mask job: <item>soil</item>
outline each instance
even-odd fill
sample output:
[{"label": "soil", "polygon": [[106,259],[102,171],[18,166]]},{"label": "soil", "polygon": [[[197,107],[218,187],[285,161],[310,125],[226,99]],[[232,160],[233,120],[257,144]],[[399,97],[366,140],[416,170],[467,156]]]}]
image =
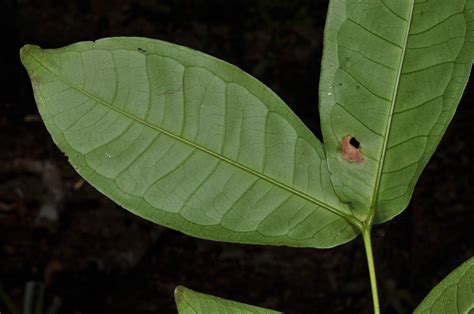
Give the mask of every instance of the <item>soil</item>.
[{"label": "soil", "polygon": [[[55,296],[61,300],[61,313],[176,313],[173,297],[174,287],[181,285],[206,293],[291,313],[372,313],[367,267],[361,239],[329,250],[286,248],[219,243],[193,238],[148,222],[117,206],[81,179],[53,143],[38,115],[28,78],[19,61],[18,50],[23,44],[32,43],[47,47],[59,47],[73,42],[111,36],[141,36],[162,39],[198,49],[237,65],[258,78],[278,93],[316,134],[320,136],[317,108],[317,89],[327,2],[308,0],[292,1],[248,0],[222,1],[212,0],[139,1],[117,0],[110,1],[2,0],[0,4],[0,28],[3,42],[0,54],[2,62],[0,104],[0,288],[19,306],[22,302],[26,281],[45,282],[45,303],[50,304]],[[420,179],[408,209],[391,221],[375,228],[374,242],[383,313],[409,313],[434,285],[464,260],[474,255],[474,202],[472,166],[473,152],[474,89],[472,78],[457,113],[438,149]],[[0,304],[0,312],[4,313],[4,304]]]}]

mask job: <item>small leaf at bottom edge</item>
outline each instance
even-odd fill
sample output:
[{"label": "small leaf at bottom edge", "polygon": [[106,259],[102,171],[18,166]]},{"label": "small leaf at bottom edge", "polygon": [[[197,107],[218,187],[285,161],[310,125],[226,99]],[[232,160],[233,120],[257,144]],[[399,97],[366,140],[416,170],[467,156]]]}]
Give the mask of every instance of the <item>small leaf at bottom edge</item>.
[{"label": "small leaf at bottom edge", "polygon": [[421,314],[430,313],[428,314],[448,313],[452,314],[459,313],[474,314],[474,257],[471,258],[458,267],[438,284],[425,298],[415,310],[413,314]]},{"label": "small leaf at bottom edge", "polygon": [[248,313],[263,314],[269,314],[282,313],[279,312],[237,302],[220,298],[213,296],[197,292],[181,286],[178,286],[175,290],[175,299],[179,314],[190,314],[213,313],[219,314],[236,313],[240,313],[244,314]]}]

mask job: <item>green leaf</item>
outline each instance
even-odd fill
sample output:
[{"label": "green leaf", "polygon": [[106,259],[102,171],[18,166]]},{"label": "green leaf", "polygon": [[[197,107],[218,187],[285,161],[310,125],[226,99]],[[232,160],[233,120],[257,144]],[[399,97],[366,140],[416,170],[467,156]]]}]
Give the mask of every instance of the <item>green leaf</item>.
[{"label": "green leaf", "polygon": [[[324,52],[320,85],[320,113],[328,164],[335,190],[341,200],[351,203],[359,218],[379,223],[390,219],[406,208],[417,180],[444,133],[456,109],[468,80],[474,54],[474,0],[365,0],[361,1],[339,0],[330,3],[325,33]],[[347,143],[353,136],[360,144],[359,148]]]},{"label": "green leaf", "polygon": [[282,313],[275,311],[257,307],[233,301],[227,300],[209,295],[199,293],[181,286],[178,286],[175,290],[175,299],[178,309],[178,314],[205,314],[209,313],[222,314],[271,314]]},{"label": "green leaf", "polygon": [[221,241],[311,247],[331,247],[352,240],[357,234],[357,223],[348,207],[339,201],[331,185],[322,145],[277,95],[260,82],[232,65],[187,48],[155,40],[140,38],[108,38],[93,42],[81,42],[61,49],[43,50],[36,46],[27,45],[21,51],[21,59],[30,76],[40,113],[53,139],[79,173],[97,189],[125,208],[147,219],[194,236]]},{"label": "green leaf", "polygon": [[459,313],[466,314],[470,314],[474,313],[474,256],[457,268],[440,282],[425,298],[415,310],[413,314],[446,314],[444,313],[455,314]]}]

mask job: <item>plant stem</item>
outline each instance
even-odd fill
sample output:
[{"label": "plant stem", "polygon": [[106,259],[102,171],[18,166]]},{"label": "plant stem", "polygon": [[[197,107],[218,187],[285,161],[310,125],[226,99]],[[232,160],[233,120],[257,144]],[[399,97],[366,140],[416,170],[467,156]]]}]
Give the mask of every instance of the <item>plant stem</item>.
[{"label": "plant stem", "polygon": [[374,310],[374,314],[380,314],[380,309],[379,302],[377,285],[373,254],[372,250],[371,235],[371,225],[362,227],[362,233],[366,254],[370,279],[372,294],[373,304]]}]

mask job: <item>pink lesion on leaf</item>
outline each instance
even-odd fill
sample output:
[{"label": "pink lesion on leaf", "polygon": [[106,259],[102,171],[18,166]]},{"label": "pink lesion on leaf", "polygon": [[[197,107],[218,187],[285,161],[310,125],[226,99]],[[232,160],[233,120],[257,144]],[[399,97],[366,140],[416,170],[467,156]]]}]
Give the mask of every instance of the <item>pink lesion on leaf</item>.
[{"label": "pink lesion on leaf", "polygon": [[356,163],[360,163],[364,162],[364,158],[360,149],[360,145],[358,141],[353,137],[349,135],[345,137],[344,138],[340,146],[342,157],[343,159],[350,162]]}]

